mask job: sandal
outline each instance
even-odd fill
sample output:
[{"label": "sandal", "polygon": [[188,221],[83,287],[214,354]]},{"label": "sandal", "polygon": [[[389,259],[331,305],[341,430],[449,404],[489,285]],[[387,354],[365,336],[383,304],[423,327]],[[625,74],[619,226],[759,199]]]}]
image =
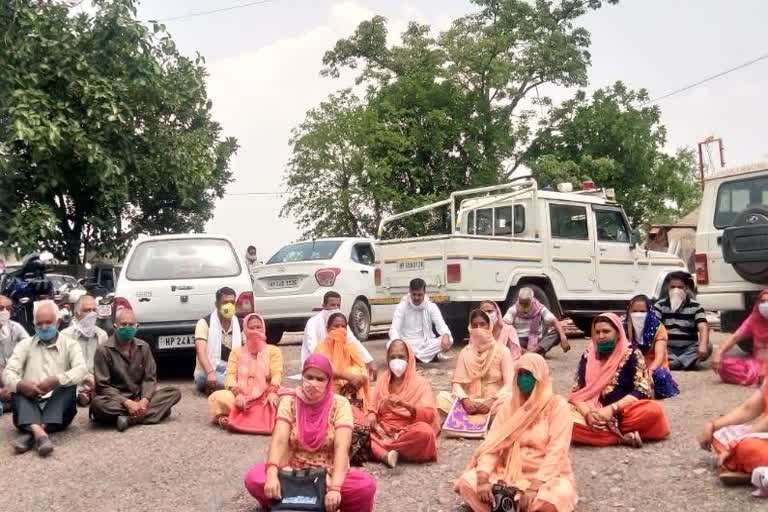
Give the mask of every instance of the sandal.
[{"label": "sandal", "polygon": [[749,485],[751,478],[751,474],[737,472],[723,471],[719,472],[719,477],[722,484],[726,486],[736,486]]},{"label": "sandal", "polygon": [[225,430],[228,430],[229,424],[229,419],[228,415],[219,415],[216,419],[215,423],[221,428]]},{"label": "sandal", "polygon": [[621,435],[621,444],[637,449],[642,448],[643,444],[642,439],[637,431],[633,431],[626,434]]}]

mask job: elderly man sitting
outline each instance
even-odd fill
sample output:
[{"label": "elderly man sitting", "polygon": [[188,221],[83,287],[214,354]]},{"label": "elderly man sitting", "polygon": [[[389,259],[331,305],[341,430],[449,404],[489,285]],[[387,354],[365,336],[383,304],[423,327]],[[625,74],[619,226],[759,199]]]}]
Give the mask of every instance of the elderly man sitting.
[{"label": "elderly man sitting", "polygon": [[13,441],[12,446],[18,454],[36,447],[39,455],[44,457],[50,455],[54,448],[47,434],[62,430],[69,426],[77,413],[76,400],[76,386],[81,383],[87,372],[79,344],[74,340],[58,332],[58,308],[53,301],[45,300],[36,304],[34,315],[35,335],[18,343],[4,371],[3,378],[12,393],[14,425],[25,434]]},{"label": "elderly man sitting", "polygon": [[171,387],[157,389],[156,364],[148,344],[135,336],[138,326],[134,312],[130,309],[125,308],[117,310],[115,322],[115,334],[102,345],[97,348],[94,360],[96,390],[90,409],[91,416],[96,422],[118,426],[117,430],[121,432],[136,424],[156,424],[167,418],[171,412],[171,408],[181,400],[181,394],[178,389]]},{"label": "elderly man sitting", "polygon": [[77,403],[84,407],[91,403],[95,386],[94,371],[94,357],[97,347],[105,343],[108,337],[107,333],[96,325],[98,319],[96,299],[89,295],[83,295],[77,301],[74,308],[75,318],[72,325],[62,331],[63,334],[79,342],[88,373],[82,384],[77,387]]}]

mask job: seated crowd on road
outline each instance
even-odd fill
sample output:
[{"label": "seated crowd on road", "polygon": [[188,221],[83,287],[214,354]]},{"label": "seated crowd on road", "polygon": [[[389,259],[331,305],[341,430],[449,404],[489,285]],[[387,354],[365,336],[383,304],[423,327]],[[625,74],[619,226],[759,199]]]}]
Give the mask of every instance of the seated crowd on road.
[{"label": "seated crowd on road", "polygon": [[[664,297],[655,303],[643,294],[629,300],[624,318],[607,311],[593,320],[589,343],[575,370],[574,388],[565,395],[555,394],[546,355],[558,344],[564,352],[570,350],[563,325],[536,295],[538,288],[523,287],[504,315],[498,303],[484,300],[467,318],[469,341],[456,356],[450,390],[434,390],[416,364],[448,359],[454,340],[437,304],[428,297],[424,280],[413,279],[409,292],[396,307],[382,368],[378,372],[372,356],[350,330],[337,292],[326,293],[321,310],[306,323],[301,350],[301,370],[297,385],[287,385],[282,350],[267,343],[267,322],[255,313],[240,320],[235,314],[235,291],[226,287],[217,291],[213,313],[197,322],[195,337],[196,365],[193,376],[194,387],[207,397],[211,423],[228,431],[272,436],[267,458],[248,470],[243,484],[266,511],[279,499],[288,505],[312,498],[322,500],[327,511],[373,511],[377,481],[361,467],[367,461],[394,467],[400,462],[431,463],[439,458],[438,436],[482,439],[453,487],[470,511],[490,511],[506,496],[519,501],[519,511],[573,511],[577,502],[577,487],[568,452],[572,443],[600,447],[623,444],[637,448],[669,437],[670,426],[661,401],[681,394],[672,371],[700,369],[712,353],[706,314],[695,300],[690,275],[680,272],[667,277]],[[11,301],[0,295],[0,413],[10,410],[20,435],[11,442],[17,454],[33,450],[45,458],[55,450],[49,435],[69,427],[80,407],[88,407],[91,421],[123,430],[138,424],[155,424],[168,418],[182,396],[178,388],[157,386],[156,365],[149,344],[137,337],[138,322],[130,307],[116,310],[112,336],[96,326],[96,302],[87,294],[77,301],[73,326],[58,332],[59,308],[50,300],[34,303],[34,335],[10,319]],[[751,471],[768,464],[768,384],[763,383],[768,362],[768,290],[764,290],[743,325],[714,352],[712,368],[724,382],[752,386],[763,384],[738,407],[707,423],[699,437],[701,447],[714,453],[723,482],[748,482]],[[746,358],[727,355],[733,345],[751,339],[753,352]]]}]

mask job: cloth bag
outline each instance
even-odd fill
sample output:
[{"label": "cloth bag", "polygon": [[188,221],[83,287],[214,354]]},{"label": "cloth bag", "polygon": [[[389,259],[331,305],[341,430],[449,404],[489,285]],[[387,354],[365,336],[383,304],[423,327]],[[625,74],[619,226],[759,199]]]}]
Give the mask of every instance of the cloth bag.
[{"label": "cloth bag", "polygon": [[325,508],[325,498],[327,486],[327,473],[325,469],[317,468],[310,468],[306,469],[281,469],[278,473],[282,498],[271,505],[270,510],[275,511],[293,512],[306,511],[323,512]]}]

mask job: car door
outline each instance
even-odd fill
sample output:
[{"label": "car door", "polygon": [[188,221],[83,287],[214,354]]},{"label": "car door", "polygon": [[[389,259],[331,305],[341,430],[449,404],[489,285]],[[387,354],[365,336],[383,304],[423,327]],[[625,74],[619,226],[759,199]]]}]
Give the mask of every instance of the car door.
[{"label": "car door", "polygon": [[606,292],[631,292],[635,290],[638,280],[634,250],[631,246],[631,232],[623,211],[619,207],[599,206],[593,206],[596,232],[596,271],[599,288]]},{"label": "car door", "polygon": [[358,242],[352,245],[351,253],[350,257],[351,273],[353,277],[349,292],[358,295],[362,295],[370,298],[372,290],[375,290],[374,279],[374,270],[375,254],[373,246],[370,242]]},{"label": "car door", "polygon": [[550,238],[549,243],[553,269],[560,275],[567,291],[577,293],[589,292],[593,290],[595,281],[594,268],[595,247],[590,232],[590,222],[586,206],[582,204],[551,202],[549,206]]}]

